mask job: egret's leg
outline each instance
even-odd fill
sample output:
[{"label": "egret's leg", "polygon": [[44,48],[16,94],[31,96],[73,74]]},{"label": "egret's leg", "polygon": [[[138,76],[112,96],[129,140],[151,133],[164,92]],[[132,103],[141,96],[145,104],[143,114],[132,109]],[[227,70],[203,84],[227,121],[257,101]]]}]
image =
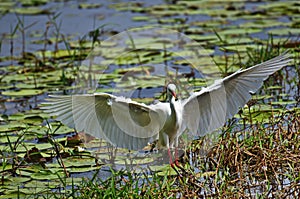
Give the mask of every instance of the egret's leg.
[{"label": "egret's leg", "polygon": [[172,155],[170,149],[169,140],[169,136],[165,133],[163,133],[164,142],[165,142],[167,149],[168,147],[168,152],[170,165],[172,165],[173,161],[172,160]]},{"label": "egret's leg", "polygon": [[173,162],[172,157],[172,155],[170,149],[171,148],[168,148],[169,162],[172,167]]},{"label": "egret's leg", "polygon": [[170,150],[170,148],[168,148],[168,150],[170,158],[170,164],[171,166],[175,171],[178,175],[179,177],[183,177],[182,176],[178,171],[176,168],[176,167],[181,169],[181,170],[185,171],[184,168],[181,167],[178,161],[178,153],[177,149],[178,145],[178,137],[175,137],[175,139],[173,143],[172,144],[172,149],[175,143],[175,161],[173,162],[171,157],[172,157]]},{"label": "egret's leg", "polygon": [[178,154],[178,137],[176,137],[174,141],[175,143],[174,142],[175,146],[175,165],[179,167],[181,166],[179,166],[178,157],[179,159]]}]

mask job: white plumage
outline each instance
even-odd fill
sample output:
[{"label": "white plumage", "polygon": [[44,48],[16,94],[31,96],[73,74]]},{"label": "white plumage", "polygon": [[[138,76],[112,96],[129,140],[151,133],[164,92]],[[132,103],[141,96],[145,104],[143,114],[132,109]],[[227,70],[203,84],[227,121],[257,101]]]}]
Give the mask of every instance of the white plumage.
[{"label": "white plumage", "polygon": [[99,138],[103,138],[115,146],[125,148],[136,150],[141,149],[149,142],[158,138],[159,147],[171,147],[178,144],[178,138],[187,127],[191,133],[198,135],[204,135],[220,127],[251,99],[251,93],[255,93],[262,85],[264,80],[270,75],[279,70],[290,62],[289,55],[286,53],[272,59],[244,70],[240,70],[225,78],[217,81],[212,85],[192,94],[188,99],[175,101],[176,93],[176,86],[170,83],[167,88],[168,101],[150,105],[135,102],[128,98],[120,97],[105,93],[100,93],[81,95],[63,96],[53,95],[47,101],[41,108],[52,116],[57,116],[56,119],[69,126],[88,133]]}]

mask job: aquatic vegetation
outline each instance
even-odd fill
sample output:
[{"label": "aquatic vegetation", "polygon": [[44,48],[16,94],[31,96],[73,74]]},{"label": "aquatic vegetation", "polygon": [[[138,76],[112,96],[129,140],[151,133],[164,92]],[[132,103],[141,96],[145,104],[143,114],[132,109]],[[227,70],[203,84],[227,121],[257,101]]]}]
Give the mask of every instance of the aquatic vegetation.
[{"label": "aquatic vegetation", "polygon": [[[0,198],[37,198],[80,197],[84,198],[101,197],[120,197],[124,198],[153,197],[162,198],[166,197],[247,198],[259,197],[294,198],[299,195],[299,138],[300,100],[299,37],[299,3],[295,1],[240,2],[216,1],[166,1],[160,4],[145,2],[120,2],[108,5],[107,3],[99,4],[81,3],[72,8],[76,13],[66,15],[60,8],[59,2],[45,1],[18,1],[21,3],[11,2],[0,2],[0,11],[2,19],[8,16],[16,18],[15,23],[1,30],[0,83],[0,164],[1,179]],[[57,122],[39,110],[38,105],[51,93],[97,92],[124,93],[145,103],[150,103],[157,99],[164,100],[163,86],[170,80],[182,86],[182,98],[192,89],[199,90],[221,76],[226,76],[241,68],[246,68],[278,55],[286,49],[290,50],[294,60],[291,65],[273,75],[265,82],[263,87],[241,111],[221,129],[216,141],[212,145],[206,146],[210,138],[198,138],[183,147],[181,162],[183,169],[174,170],[167,165],[152,165],[156,160],[162,158],[163,154],[149,154],[145,151],[138,153],[121,149],[115,150],[102,140],[95,139],[81,132],[77,132]],[[125,22],[115,27],[112,14],[116,12],[122,16],[127,15],[131,25],[137,27],[135,31],[141,31],[156,27],[180,31],[196,42],[191,42],[179,51],[169,50],[182,44],[174,38],[163,37],[167,32],[160,32],[162,38],[152,37],[144,38],[130,37],[120,46],[117,39],[113,40],[113,36],[123,31]],[[82,28],[77,30],[72,27],[72,21],[78,21],[78,17],[68,21],[68,17],[81,16],[86,22],[96,20],[93,29]],[[94,19],[89,18],[94,11],[98,11]],[[96,76],[89,76],[89,71],[93,71]],[[193,57],[197,53],[202,56]]]}]

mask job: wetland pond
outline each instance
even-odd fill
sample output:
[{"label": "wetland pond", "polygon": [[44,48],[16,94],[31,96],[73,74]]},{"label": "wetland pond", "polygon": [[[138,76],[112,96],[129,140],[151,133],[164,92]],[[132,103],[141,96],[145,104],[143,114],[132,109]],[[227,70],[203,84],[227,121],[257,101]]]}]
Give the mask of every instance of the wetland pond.
[{"label": "wetland pond", "polygon": [[[299,104],[300,100],[299,67],[300,3],[296,1],[210,1],[202,0],[106,1],[55,1],[39,0],[35,1],[21,0],[9,2],[0,0],[0,136],[1,177],[0,198],[51,198],[80,196],[84,198],[97,197],[141,197],[145,196],[170,197],[195,197],[210,198],[227,196],[232,198],[260,196],[264,197],[293,198],[300,194],[299,174],[300,162]],[[241,111],[215,132],[203,137],[192,137],[186,132],[180,142],[181,161],[185,169],[176,171],[169,167],[167,154],[152,151],[152,144],[139,152],[113,148],[106,142],[65,126],[40,110],[40,106],[50,94],[75,94],[103,92],[126,96],[147,104],[165,100],[165,86],[170,82],[176,83],[179,89],[179,98],[184,98],[219,79],[229,75],[241,68],[249,67],[276,56],[288,49],[293,59],[290,65],[271,76]]]}]

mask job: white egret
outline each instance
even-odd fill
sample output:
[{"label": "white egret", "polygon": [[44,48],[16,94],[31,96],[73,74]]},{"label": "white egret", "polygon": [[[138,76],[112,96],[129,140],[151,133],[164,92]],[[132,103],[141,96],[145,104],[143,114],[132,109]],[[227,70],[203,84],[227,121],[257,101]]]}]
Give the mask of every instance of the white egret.
[{"label": "white egret", "polygon": [[255,93],[262,85],[264,80],[270,75],[279,70],[290,62],[289,55],[285,53],[272,59],[243,70],[239,70],[233,74],[224,78],[205,88],[198,92],[193,93],[190,97],[184,100],[175,100],[176,94],[176,86],[172,84],[167,85],[167,95],[168,101],[149,105],[135,102],[128,98],[120,97],[105,93],[86,94],[82,95],[62,96],[54,95],[50,97],[42,108],[46,112],[53,116],[57,116],[56,119],[69,126],[88,133],[99,138],[103,138],[114,146],[136,150],[141,149],[148,144],[149,141],[158,139],[158,147],[167,147],[168,149],[174,145],[178,146],[178,138],[187,127],[190,132],[199,135],[204,135],[220,127],[231,117],[238,112],[239,108],[243,107],[251,97],[251,93]]}]

